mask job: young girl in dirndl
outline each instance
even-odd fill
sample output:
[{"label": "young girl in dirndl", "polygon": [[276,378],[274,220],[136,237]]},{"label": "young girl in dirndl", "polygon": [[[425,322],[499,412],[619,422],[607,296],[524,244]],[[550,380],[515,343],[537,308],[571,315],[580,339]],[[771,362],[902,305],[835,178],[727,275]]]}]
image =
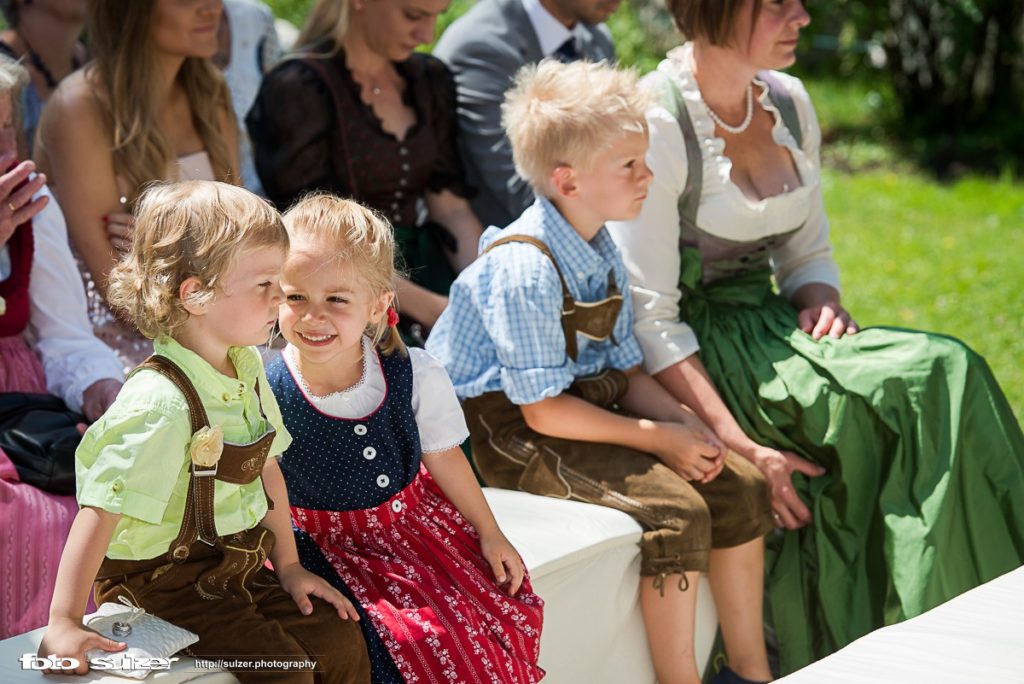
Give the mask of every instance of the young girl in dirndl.
[{"label": "young girl in dirndl", "polygon": [[292,246],[282,283],[286,297],[280,316],[281,331],[289,344],[268,369],[268,377],[294,440],[282,462],[302,563],[351,595],[370,620],[363,620],[375,682],[537,682],[544,676],[538,662],[543,602],[533,593],[520,556],[500,531],[459,445],[469,435],[454,390],[441,364],[420,349],[405,349],[395,326],[393,240],[388,222],[355,202],[322,195],[305,198],[284,215]]}]

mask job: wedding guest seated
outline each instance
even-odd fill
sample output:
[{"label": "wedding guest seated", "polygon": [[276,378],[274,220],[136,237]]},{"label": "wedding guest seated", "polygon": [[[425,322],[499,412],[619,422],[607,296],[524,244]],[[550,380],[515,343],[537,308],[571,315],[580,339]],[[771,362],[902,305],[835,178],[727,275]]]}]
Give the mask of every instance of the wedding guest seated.
[{"label": "wedding guest seated", "polygon": [[87,2],[83,0],[70,0],[39,2],[28,0],[0,0],[0,11],[7,23],[7,29],[0,33],[0,52],[20,61],[29,72],[30,82],[21,90],[21,123],[27,143],[27,157],[32,156],[37,126],[44,106],[61,81],[84,64],[87,56],[85,47],[80,39],[87,15]]},{"label": "wedding guest seated", "polygon": [[534,192],[529,183],[516,173],[510,144],[501,125],[501,107],[505,93],[520,68],[549,56],[564,62],[582,58],[590,61],[615,60],[614,47],[608,29],[602,24],[618,6],[618,0],[480,0],[444,32],[433,51],[454,72],[457,88],[459,140],[469,182],[479,189],[470,203],[483,224],[505,227],[534,202]]},{"label": "wedding guest seated", "polygon": [[1024,554],[1024,435],[1003,393],[983,359],[958,340],[935,334],[883,327],[860,329],[843,305],[823,201],[820,158],[821,132],[812,102],[800,80],[777,71],[794,64],[798,36],[810,19],[800,2],[668,0],[679,29],[692,41],[671,51],[648,81],[661,91],[660,101],[647,112],[652,141],[647,158],[655,177],[639,217],[609,226],[629,269],[637,315],[636,330],[649,372],[679,401],[691,405],[727,446],[759,469],[771,486],[776,522],[787,532],[772,537],[768,582],[771,611],[784,674],[838,649],[873,629],[915,615],[1021,565]]},{"label": "wedding guest seated", "polygon": [[238,136],[229,93],[221,74],[210,58],[217,52],[217,31],[222,9],[220,2],[183,3],[172,0],[96,0],[90,4],[89,33],[93,61],[61,83],[43,114],[37,158],[64,210],[71,239],[82,261],[92,319],[97,335],[117,351],[127,369],[135,366],[152,352],[152,344],[128,323],[112,314],[105,301],[108,272],[131,244],[134,223],[129,209],[146,184],[156,180],[215,179],[238,181]]},{"label": "wedding guest seated", "polygon": [[448,0],[424,0],[411,10],[398,0],[317,0],[292,53],[265,78],[258,97],[247,119],[258,171],[268,197],[283,211],[307,191],[318,190],[352,198],[382,213],[394,227],[400,261],[410,277],[399,279],[398,294],[404,322],[410,319],[431,328],[445,306],[453,277],[475,258],[481,227],[466,199],[470,194],[457,152],[455,90],[451,75],[440,60],[413,50],[433,40],[437,16],[448,7]]},{"label": "wedding guest seated", "polygon": [[[94,337],[86,313],[85,293],[68,245],[68,238],[60,208],[47,191],[43,174],[35,174],[33,161],[18,162],[20,132],[13,124],[17,119],[21,88],[30,81],[26,69],[0,54],[0,168],[8,169],[0,175],[0,393],[18,392],[57,395],[73,410],[94,421],[112,403],[122,382],[121,363],[110,349]],[[0,639],[45,625],[59,557],[76,507],[74,497],[53,495],[21,482],[10,458],[0,448],[0,558],[14,559],[0,575],[0,596],[4,596],[0,619]]]},{"label": "wedding guest seated", "polygon": [[632,72],[619,72],[607,65],[578,62],[566,65],[548,59],[521,72],[502,109],[517,168],[539,194],[535,203],[507,228],[490,227],[482,238],[483,253],[453,284],[451,300],[427,344],[428,351],[443,362],[464,405],[475,465],[488,485],[616,508],[642,525],[640,602],[655,672],[661,684],[698,684],[694,637],[697,586],[701,572],[708,572],[732,669],[722,669],[714,684],[743,684],[771,679],[762,629],[763,536],[773,528],[767,486],[753,464],[727,450],[692,413],[642,370],[643,354],[632,332],[633,318],[625,266],[604,225],[606,221],[631,219],[639,213],[653,176],[644,162],[648,141],[644,112],[647,101]]}]

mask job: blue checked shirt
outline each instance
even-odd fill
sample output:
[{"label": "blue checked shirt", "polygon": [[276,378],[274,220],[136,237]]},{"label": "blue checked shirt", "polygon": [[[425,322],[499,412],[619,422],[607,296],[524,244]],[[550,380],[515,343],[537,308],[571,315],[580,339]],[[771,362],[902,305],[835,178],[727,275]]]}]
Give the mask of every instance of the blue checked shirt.
[{"label": "blue checked shirt", "polygon": [[460,399],[468,399],[492,391],[503,391],[514,404],[530,404],[561,394],[577,378],[595,374],[606,368],[627,369],[642,364],[642,352],[632,330],[633,316],[626,271],[619,252],[604,227],[588,244],[547,199],[540,198],[504,231],[492,226],[483,234],[480,244],[481,252],[496,239],[513,234],[529,235],[543,241],[554,254],[574,300],[592,302],[606,298],[610,270],[625,300],[614,328],[615,345],[610,339],[598,342],[577,334],[578,361],[573,362],[566,353],[565,339],[561,323],[562,289],[554,264],[537,247],[522,243],[504,244],[481,256],[462,273],[451,287],[449,304],[430,333],[426,349],[445,365]]}]

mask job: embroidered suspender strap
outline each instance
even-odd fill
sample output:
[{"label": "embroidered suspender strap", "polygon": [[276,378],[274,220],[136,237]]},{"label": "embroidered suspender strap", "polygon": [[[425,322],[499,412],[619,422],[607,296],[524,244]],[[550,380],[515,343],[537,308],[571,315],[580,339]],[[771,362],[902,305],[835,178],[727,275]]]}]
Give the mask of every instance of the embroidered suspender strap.
[{"label": "embroidered suspender strap", "polygon": [[[168,554],[170,560],[179,564],[188,559],[191,545],[198,539],[212,546],[217,538],[214,514],[214,491],[216,467],[207,470],[197,469],[193,463],[182,522],[178,535],[171,545]],[[158,372],[171,381],[184,395],[188,405],[193,435],[201,428],[209,425],[209,420],[198,394],[190,380],[178,366],[164,356],[152,355],[132,372],[145,368]]]},{"label": "embroidered suspender strap", "polygon": [[567,355],[575,361],[578,356],[578,348],[574,329],[569,318],[575,312],[576,303],[570,292],[568,286],[552,252],[544,242],[534,237],[523,235],[508,235],[493,242],[482,253],[488,252],[500,245],[516,242],[530,244],[537,248],[550,260],[556,271],[562,288],[563,300],[561,315],[561,322],[565,339]]}]

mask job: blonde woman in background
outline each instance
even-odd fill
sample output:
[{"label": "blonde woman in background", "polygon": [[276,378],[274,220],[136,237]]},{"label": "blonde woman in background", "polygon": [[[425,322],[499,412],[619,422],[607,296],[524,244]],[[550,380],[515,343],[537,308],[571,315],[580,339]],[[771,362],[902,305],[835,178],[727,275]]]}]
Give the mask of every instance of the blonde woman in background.
[{"label": "blonde woman in background", "polygon": [[318,0],[312,8],[292,55],[267,74],[247,120],[255,161],[266,195],[283,211],[308,191],[319,190],[350,197],[383,214],[394,227],[400,262],[410,275],[399,279],[398,296],[402,306],[403,332],[416,342],[421,336],[406,326],[411,318],[429,330],[447,303],[448,290],[455,276],[475,258],[482,229],[466,198],[471,194],[456,147],[457,124],[454,79],[445,65],[435,57],[415,52],[416,47],[433,41],[437,16],[448,7],[449,0],[421,0],[407,7],[404,0]]},{"label": "blonde woman in background", "polygon": [[49,178],[66,216],[70,237],[81,259],[90,301],[90,315],[99,337],[116,349],[128,368],[135,365],[151,353],[151,343],[110,313],[105,301],[108,273],[122,253],[130,247],[134,222],[128,210],[146,183],[151,181],[197,179],[238,182],[238,134],[228,90],[211,58],[218,50],[218,30],[223,8],[221,0],[135,0],[128,2],[97,0],[90,5],[89,32],[93,61],[61,83],[45,110],[40,125],[38,162]]}]

